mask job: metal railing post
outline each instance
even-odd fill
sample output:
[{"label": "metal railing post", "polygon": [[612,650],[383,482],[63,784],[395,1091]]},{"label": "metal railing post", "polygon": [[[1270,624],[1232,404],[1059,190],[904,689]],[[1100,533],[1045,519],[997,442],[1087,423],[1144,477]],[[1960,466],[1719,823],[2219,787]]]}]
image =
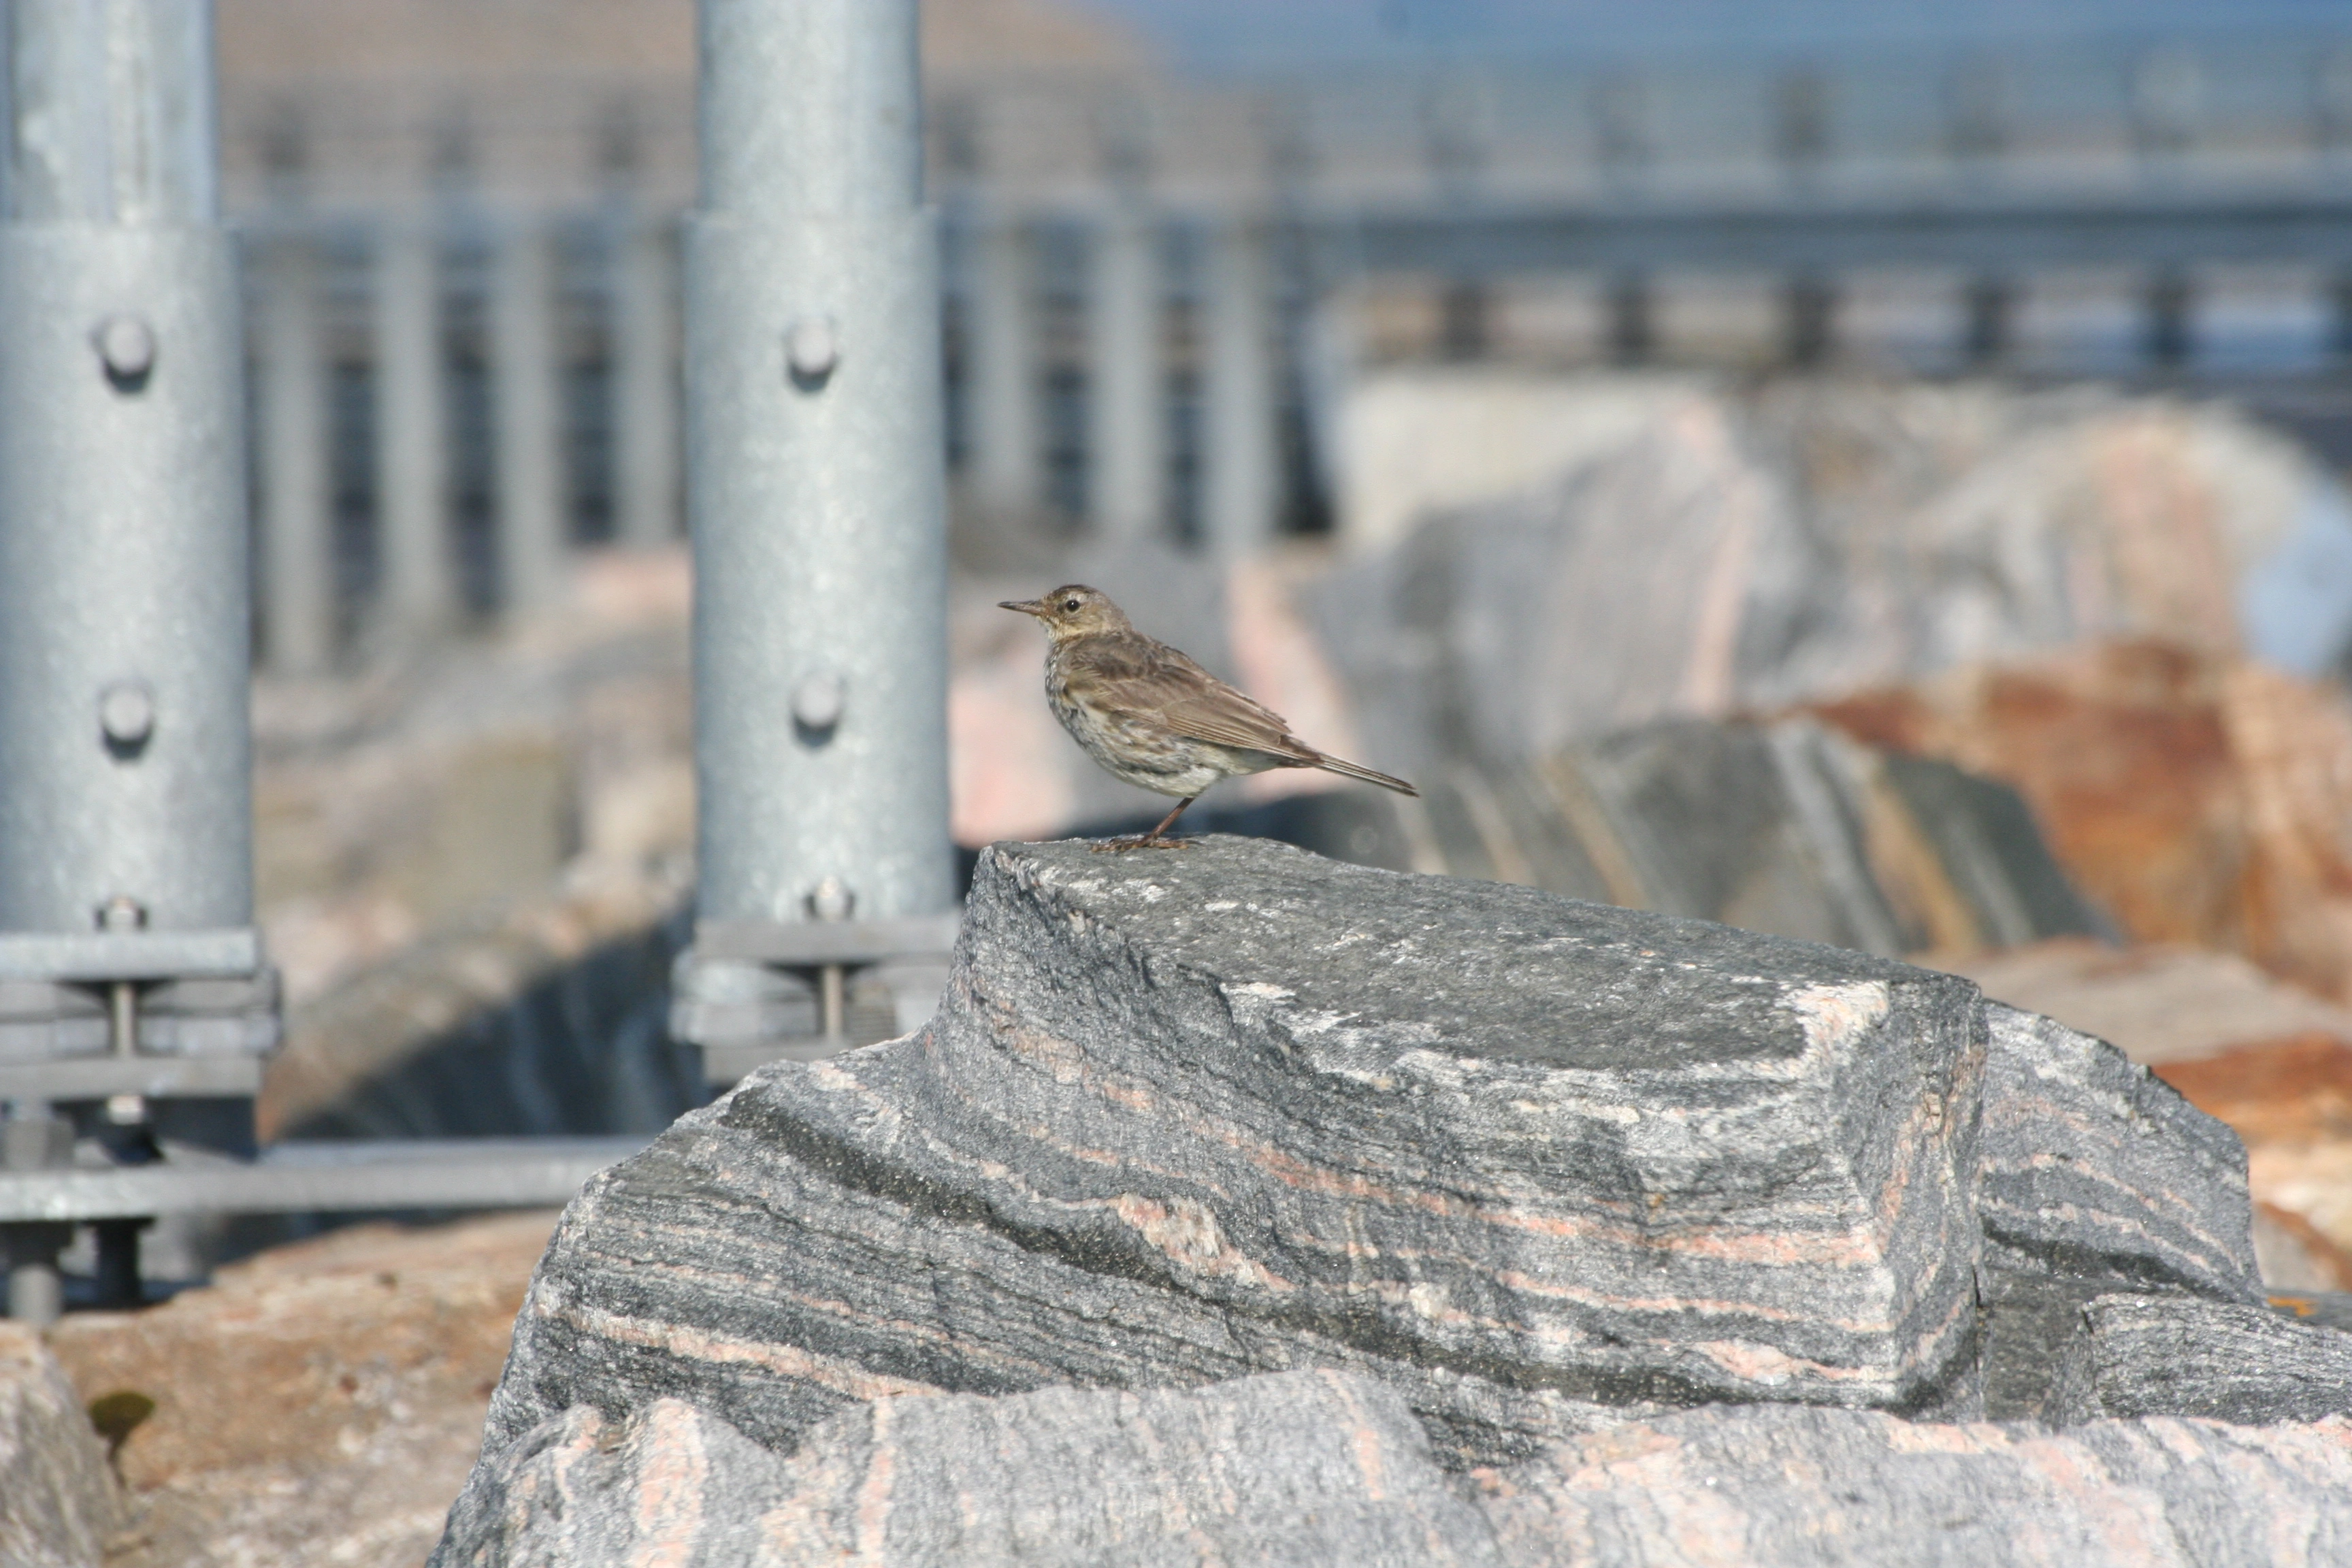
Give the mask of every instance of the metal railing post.
[{"label": "metal railing post", "polygon": [[448,435],[444,378],[439,232],[428,216],[394,221],[382,229],[375,279],[377,479],[383,574],[378,616],[404,637],[426,637],[443,630],[456,618],[457,591],[448,526]]},{"label": "metal railing post", "polygon": [[966,383],[971,449],[971,497],[989,514],[1027,520],[1043,506],[1045,489],[1037,340],[1034,309],[1036,275],[1033,237],[1013,214],[990,213],[982,215],[973,234],[968,342],[970,372]]},{"label": "metal railing post", "polygon": [[542,608],[555,598],[562,584],[567,544],[561,424],[561,373],[555,328],[551,236],[544,224],[526,213],[497,234],[491,287],[492,420],[496,450],[494,513],[500,610],[509,617]]},{"label": "metal railing post", "polygon": [[1167,517],[1167,475],[1160,231],[1138,195],[1123,192],[1112,201],[1094,236],[1087,303],[1087,509],[1099,537],[1131,540],[1159,537]]},{"label": "metal railing post", "polygon": [[682,964],[673,1026],[703,1047],[710,1077],[732,1076],[724,1052],[820,1052],[845,1045],[856,989],[820,984],[828,971],[928,954],[931,977],[907,983],[898,1020],[935,1000],[954,907],[946,772],[946,552],[939,274],[934,216],[922,205],[915,0],[701,0],[701,204],[688,221],[685,251],[688,502],[697,588],[694,632],[699,869],[697,944]]},{"label": "metal railing post", "polygon": [[333,659],[336,626],[335,562],[327,446],[328,387],[320,321],[318,258],[310,237],[295,231],[265,242],[260,303],[261,440],[262,652],[270,671],[301,677],[322,673]]},{"label": "metal railing post", "polygon": [[1209,261],[1205,433],[1205,530],[1213,552],[1229,559],[1264,549],[1274,535],[1281,507],[1276,369],[1273,350],[1272,273],[1265,226],[1246,217],[1226,222],[1212,237]]},{"label": "metal railing post", "polygon": [[675,226],[666,219],[650,220],[627,208],[616,225],[613,259],[612,326],[614,422],[614,456],[618,540],[639,549],[668,544],[679,536],[680,468],[680,402]]},{"label": "metal railing post", "polygon": [[[72,1128],[52,1109],[103,1101],[117,1126],[146,1117],[152,1095],[251,1096],[276,1031],[275,994],[252,928],[248,527],[242,340],[235,247],[217,222],[210,5],[204,0],[15,0],[10,6],[0,184],[0,1079],[7,1168],[18,1173],[54,1166]],[[54,1234],[13,1222],[4,1226],[16,1310],[39,1316],[56,1310]]]}]

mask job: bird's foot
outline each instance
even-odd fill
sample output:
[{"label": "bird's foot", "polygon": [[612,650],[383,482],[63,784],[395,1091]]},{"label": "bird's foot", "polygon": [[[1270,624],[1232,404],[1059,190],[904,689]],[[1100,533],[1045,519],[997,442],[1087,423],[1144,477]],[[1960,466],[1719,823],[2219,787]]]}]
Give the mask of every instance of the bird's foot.
[{"label": "bird's foot", "polygon": [[1092,853],[1122,853],[1138,849],[1183,849],[1191,847],[1191,839],[1161,837],[1154,834],[1138,834],[1100,840],[1091,846]]}]

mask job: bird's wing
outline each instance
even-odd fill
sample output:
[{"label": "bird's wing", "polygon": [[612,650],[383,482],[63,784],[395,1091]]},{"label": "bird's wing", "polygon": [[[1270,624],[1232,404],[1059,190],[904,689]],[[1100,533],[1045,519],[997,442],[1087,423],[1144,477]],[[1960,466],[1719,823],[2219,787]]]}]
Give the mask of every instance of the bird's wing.
[{"label": "bird's wing", "polygon": [[1073,645],[1066,656],[1073,678],[1097,687],[1123,708],[1153,715],[1174,733],[1212,743],[1263,752],[1306,763],[1317,755],[1291,736],[1282,718],[1213,676],[1180,650],[1136,634],[1125,637],[1091,638]]},{"label": "bird's wing", "polygon": [[1167,656],[1154,660],[1151,682],[1158,699],[1152,704],[1168,728],[1188,738],[1304,761],[1316,755],[1290,734],[1286,721],[1246,695],[1211,676],[1182,653],[1169,648]]}]

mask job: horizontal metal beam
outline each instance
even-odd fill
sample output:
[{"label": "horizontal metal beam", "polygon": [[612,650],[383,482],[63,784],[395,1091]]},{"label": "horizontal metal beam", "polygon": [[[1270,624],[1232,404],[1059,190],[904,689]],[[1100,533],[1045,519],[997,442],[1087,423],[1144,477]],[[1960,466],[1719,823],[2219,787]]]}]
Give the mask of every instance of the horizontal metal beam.
[{"label": "horizontal metal beam", "polygon": [[2161,190],[2120,193],[2000,192],[1695,200],[1431,204],[1310,211],[1303,219],[1326,276],[1370,271],[1422,270],[1469,276],[1567,270],[1637,271],[1663,269],[1835,272],[1876,266],[1923,265],[2000,273],[2062,265],[2122,264],[2151,268],[2228,261],[2352,265],[2352,188],[2296,186],[2282,188]]},{"label": "horizontal metal beam", "polygon": [[18,931],[0,932],[0,979],[76,982],[155,981],[193,977],[241,977],[254,975],[263,965],[259,939],[254,928],[215,930],[145,930],[58,933]]},{"label": "horizontal metal beam", "polygon": [[864,921],[785,922],[753,921],[706,921],[697,923],[695,951],[698,959],[769,963],[782,966],[872,963],[893,958],[942,955],[953,949],[961,916],[950,914]]},{"label": "horizontal metal beam", "polygon": [[252,1163],[226,1160],[0,1173],[0,1224],[69,1223],[184,1214],[345,1212],[547,1206],[567,1203],[594,1173],[644,1149],[651,1135],[606,1137],[289,1142],[272,1146]]},{"label": "horizontal metal beam", "polygon": [[153,1099],[204,1098],[256,1098],[260,1090],[265,1063],[259,1056],[243,1055],[171,1057],[146,1055],[127,1057],[107,1055],[0,1064],[0,1100],[51,1103],[100,1100],[132,1094]]}]

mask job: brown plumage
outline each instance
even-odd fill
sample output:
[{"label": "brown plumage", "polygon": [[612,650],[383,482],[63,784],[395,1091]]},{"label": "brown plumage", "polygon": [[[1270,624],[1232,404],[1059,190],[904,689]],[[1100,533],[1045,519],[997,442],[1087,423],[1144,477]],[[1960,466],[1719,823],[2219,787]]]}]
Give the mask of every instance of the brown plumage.
[{"label": "brown plumage", "polygon": [[1181,843],[1162,837],[1194,799],[1220,780],[1285,767],[1318,768],[1415,796],[1417,789],[1402,780],[1312,749],[1297,738],[1281,717],[1212,675],[1182,652],[1137,631],[1109,597],[1084,584],[1067,584],[1033,601],[1003,601],[1000,607],[1033,616],[1044,625],[1049,638],[1045,687],[1054,714],[1078,744],[1106,770],[1124,782],[1178,799],[1178,804],[1150,834],[1106,842],[1097,848],[1172,847]]}]

